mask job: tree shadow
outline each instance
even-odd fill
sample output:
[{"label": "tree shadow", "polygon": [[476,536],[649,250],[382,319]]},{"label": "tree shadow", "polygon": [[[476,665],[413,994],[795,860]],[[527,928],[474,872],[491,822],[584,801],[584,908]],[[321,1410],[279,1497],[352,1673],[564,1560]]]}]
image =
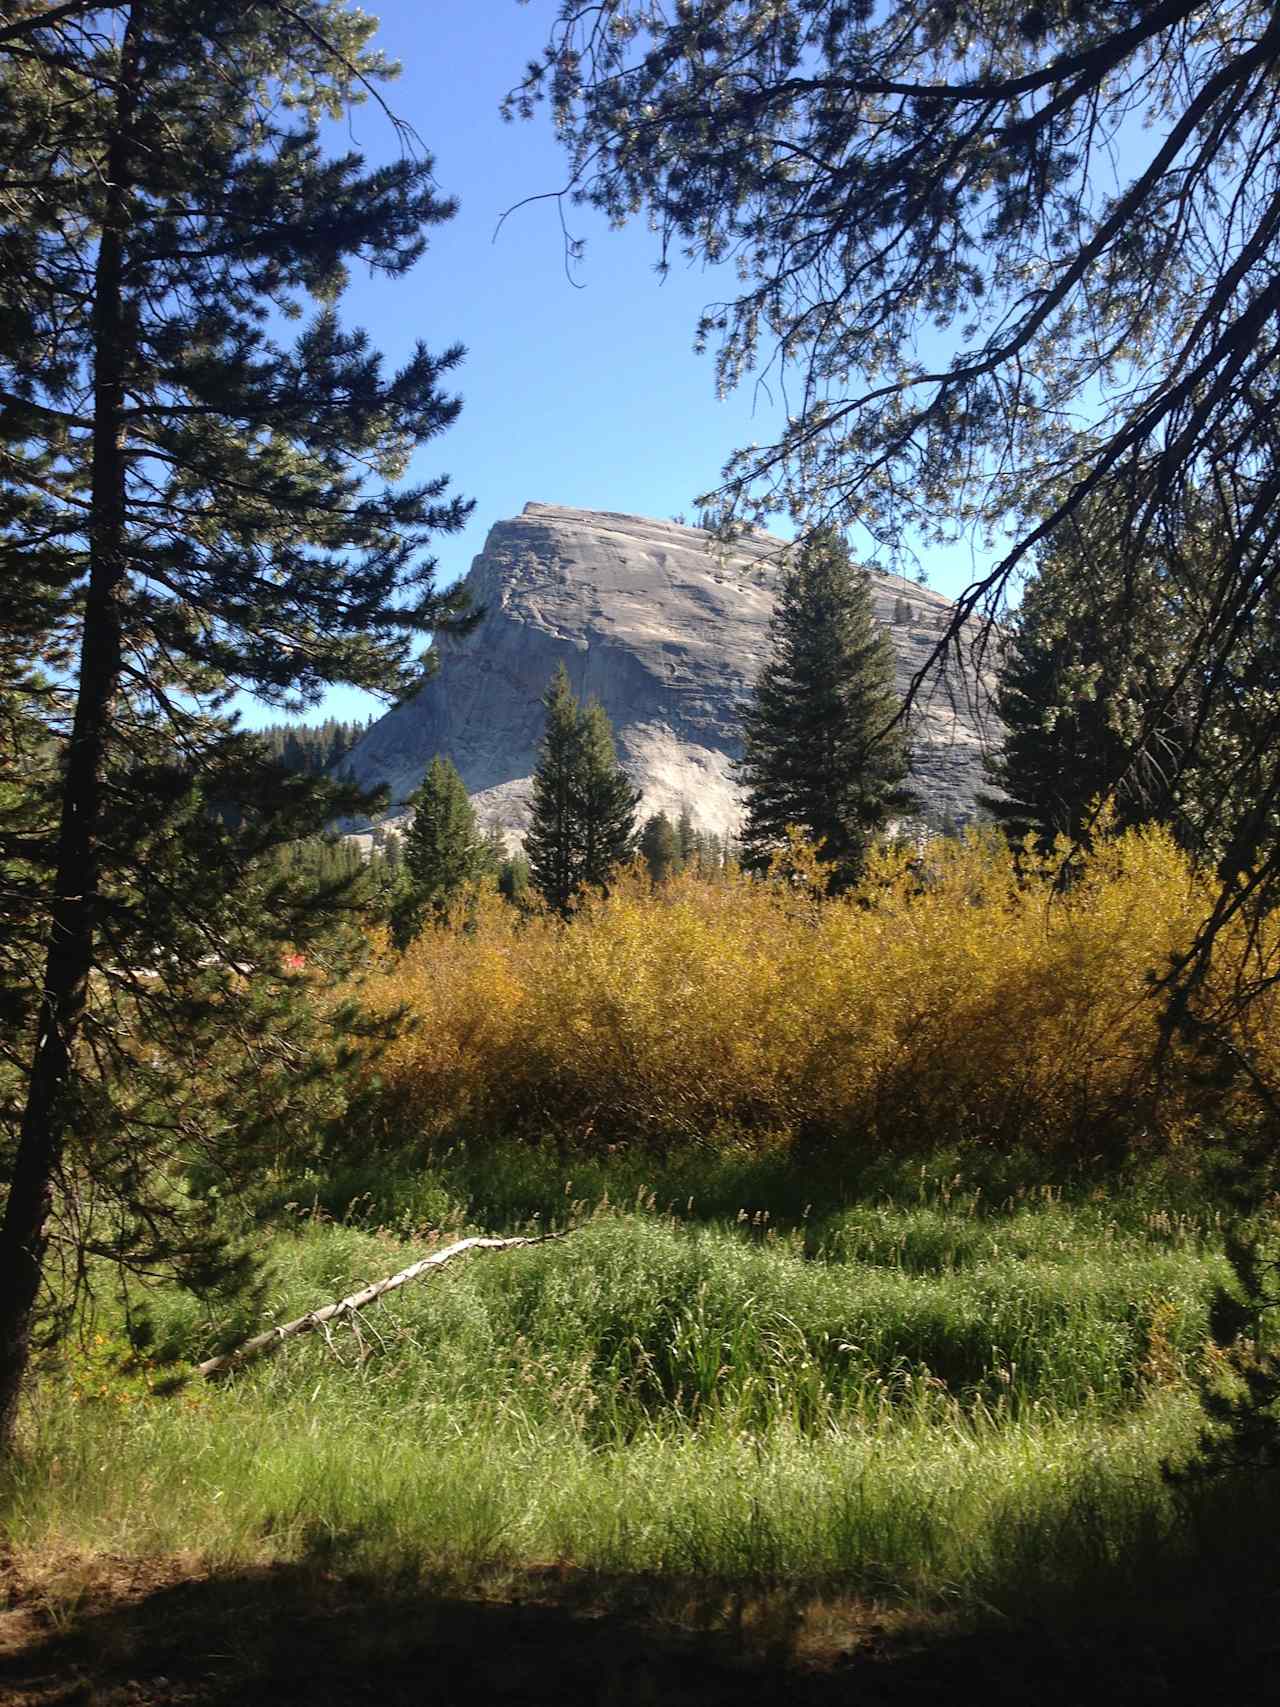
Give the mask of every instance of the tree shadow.
[{"label": "tree shadow", "polygon": [[0,1577],[0,1697],[7,1707],[230,1707],[253,1702],[319,1707],[369,1702],[381,1707],[491,1703],[635,1707],[890,1707],[981,1698],[985,1707],[1162,1704],[1269,1701],[1279,1652],[1274,1591],[1235,1616],[1066,1628],[960,1628],[952,1619],[907,1619],[849,1602],[804,1608],[784,1595],[743,1600],[710,1592],[685,1604],[682,1626],[641,1610],[642,1589],[629,1609],[615,1587],[550,1571],[507,1588],[505,1600],[473,1599],[335,1574],[308,1562],[211,1572],[170,1560],[154,1563],[100,1560],[35,1576],[12,1567]]}]

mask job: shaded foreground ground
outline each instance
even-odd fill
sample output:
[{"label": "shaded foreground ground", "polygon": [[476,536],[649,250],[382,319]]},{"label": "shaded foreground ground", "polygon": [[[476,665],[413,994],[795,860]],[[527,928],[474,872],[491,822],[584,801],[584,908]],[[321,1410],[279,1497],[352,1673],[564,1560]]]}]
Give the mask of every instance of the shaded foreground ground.
[{"label": "shaded foreground ground", "polygon": [[1280,1675],[1280,1586],[1272,1581],[1210,1588],[1191,1604],[1151,1606],[1143,1616],[1064,1628],[963,1628],[852,1604],[797,1609],[725,1602],[678,1623],[620,1609],[617,1593],[552,1572],[501,1601],[467,1600],[341,1578],[308,1565],[282,1565],[219,1574],[188,1561],[130,1562],[99,1559],[27,1566],[13,1559],[0,1566],[0,1703],[20,1707],[91,1702],[95,1707],[204,1707],[256,1701],[326,1707],[366,1701],[388,1707],[430,1702],[593,1703],[714,1707],[760,1702],[818,1707],[970,1700],[1002,1704],[1274,1702]]}]

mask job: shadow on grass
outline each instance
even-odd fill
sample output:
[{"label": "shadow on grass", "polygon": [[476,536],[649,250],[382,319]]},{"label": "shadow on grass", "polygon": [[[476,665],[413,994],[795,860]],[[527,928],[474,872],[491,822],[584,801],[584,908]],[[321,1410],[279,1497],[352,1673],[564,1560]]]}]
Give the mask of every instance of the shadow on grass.
[{"label": "shadow on grass", "polygon": [[212,1572],[178,1561],[130,1562],[99,1559],[30,1565],[15,1561],[0,1570],[0,1701],[8,1707],[222,1707],[258,1701],[319,1707],[368,1702],[385,1707],[491,1702],[542,1704],[607,1703],[627,1707],[859,1706],[980,1700],[988,1707],[1036,1702],[1038,1707],[1270,1702],[1280,1660],[1280,1603],[1274,1583],[1262,1582],[1248,1598],[1212,1591],[1190,1607],[1131,1608],[1111,1622],[1064,1628],[959,1627],[946,1619],[903,1618],[848,1601],[800,1605],[784,1597],[746,1602],[706,1595],[677,1623],[641,1608],[644,1589],[626,1591],[552,1572],[505,1589],[507,1599],[472,1599],[342,1577],[309,1563]]},{"label": "shadow on grass", "polygon": [[917,1152],[886,1152],[877,1146],[847,1142],[706,1143],[665,1148],[623,1143],[601,1148],[507,1139],[440,1144],[417,1153],[371,1150],[359,1163],[336,1162],[263,1193],[257,1209],[267,1224],[298,1214],[397,1230],[406,1236],[425,1226],[478,1226],[495,1233],[550,1228],[595,1212],[606,1202],[618,1209],[644,1208],[694,1223],[739,1222],[765,1210],[774,1228],[807,1228],[816,1246],[822,1221],[855,1204],[892,1203],[904,1209],[926,1203],[944,1207],[957,1197],[980,1198],[984,1217],[1038,1202],[1095,1203],[1101,1191],[1113,1211],[1141,1224],[1148,1210],[1203,1212],[1215,1202],[1197,1159],[1144,1158],[1127,1169],[1101,1170],[1098,1158],[924,1142]]}]

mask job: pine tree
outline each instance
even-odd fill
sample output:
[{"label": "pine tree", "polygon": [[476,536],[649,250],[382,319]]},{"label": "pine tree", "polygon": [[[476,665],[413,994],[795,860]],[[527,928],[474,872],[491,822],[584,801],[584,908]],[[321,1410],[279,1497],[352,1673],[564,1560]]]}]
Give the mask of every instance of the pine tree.
[{"label": "pine tree", "polygon": [[[450,216],[420,152],[370,170],[356,154],[325,158],[321,126],[376,86],[389,69],[368,45],[374,22],[336,0],[134,0],[56,12],[49,27],[24,18],[20,52],[0,31],[0,156],[24,165],[6,197],[0,271],[7,309],[0,354],[1,653],[8,682],[58,755],[47,812],[37,802],[38,838],[28,837],[29,930],[42,940],[43,971],[32,994],[0,1246],[0,1447],[10,1445],[55,1215],[74,1249],[82,1239],[150,1270],[166,1262],[207,1286],[221,1248],[198,1184],[211,1145],[225,1170],[276,1132],[308,1051],[297,1046],[296,978],[281,971],[289,946],[314,937],[341,882],[299,889],[263,856],[359,804],[356,791],[290,777],[222,714],[231,690],[244,686],[293,714],[335,680],[400,694],[415,683],[414,637],[457,613],[432,593],[429,536],[461,527],[470,508],[437,480],[399,485],[410,452],[449,426],[459,406],[440,386],[462,352],[417,349],[402,370],[386,375],[363,333],[344,329],[335,310],[350,261],[394,277],[422,253],[425,228]],[[42,659],[75,685],[47,692],[34,685]],[[233,831],[210,806],[230,799],[242,807]],[[75,1204],[77,1181],[92,1174],[94,1197]]]},{"label": "pine tree", "polygon": [[795,564],[785,570],[770,631],[771,655],[757,682],[754,699],[744,712],[744,755],[736,771],[745,793],[746,819],[742,836],[743,862],[748,870],[765,870],[774,852],[785,845],[788,826],[796,826],[821,847],[822,858],[834,864],[833,887],[844,888],[858,878],[870,841],[892,812],[907,810],[913,802],[901,786],[908,770],[905,737],[895,721],[900,706],[893,688],[893,647],[875,625],[868,577],[852,564],[846,543],[832,530],[819,530],[806,541]]},{"label": "pine tree", "polygon": [[582,845],[582,882],[586,886],[606,891],[613,870],[630,859],[635,852],[636,810],[642,795],[633,788],[617,760],[612,729],[602,706],[592,699],[580,715],[580,768],[575,790]]},{"label": "pine tree", "polygon": [[521,852],[516,852],[502,859],[498,869],[497,880],[498,893],[507,901],[517,907],[523,907],[528,899],[530,888],[530,868],[528,859]]},{"label": "pine tree", "polygon": [[[1219,859],[1245,823],[1248,840],[1262,850],[1276,845],[1280,822],[1267,786],[1268,742],[1256,745],[1270,702],[1278,651],[1277,599],[1260,589],[1248,624],[1241,625],[1230,659],[1218,669],[1211,689],[1185,670],[1184,658],[1195,633],[1212,622],[1219,583],[1221,540],[1231,535],[1218,498],[1186,500],[1176,531],[1152,538],[1135,563],[1119,536],[1126,507],[1122,491],[1104,495],[1061,526],[1045,548],[1012,622],[1001,665],[996,706],[1006,731],[1000,751],[988,761],[988,774],[1004,793],[980,801],[1016,843],[1031,832],[1044,849],[1058,836],[1086,839],[1097,802],[1109,797],[1116,828],[1163,821],[1194,854]],[[1211,717],[1199,727],[1207,704]]]},{"label": "pine tree", "polygon": [[583,881],[582,854],[576,812],[574,786],[580,759],[580,712],[563,663],[558,668],[542,701],[546,715],[543,738],[532,784],[531,818],[524,845],[532,883],[552,909],[565,914]]},{"label": "pine tree", "polygon": [[647,818],[640,836],[638,848],[645,861],[651,880],[656,884],[663,883],[681,868],[680,845],[676,832],[664,812]]},{"label": "pine tree", "polygon": [[413,816],[403,838],[401,890],[392,914],[392,936],[396,946],[403,948],[432,920],[441,921],[467,885],[475,882],[492,864],[491,848],[481,836],[463,780],[451,761],[438,755],[432,761],[418,790],[409,798]]},{"label": "pine tree", "polygon": [[634,847],[635,809],[639,799],[618,765],[608,718],[596,701],[582,709],[573,695],[566,668],[561,663],[544,698],[546,723],[539,761],[533,777],[531,819],[525,845],[533,885],[553,909],[565,915],[583,887],[604,887],[613,868],[630,857]]},{"label": "pine tree", "polygon": [[680,865],[685,869],[694,861],[696,853],[696,833],[690,808],[684,803],[677,823],[676,830]]},{"label": "pine tree", "polygon": [[[1060,577],[1046,558],[1038,578],[1027,587],[1004,651],[995,702],[1004,730],[1001,748],[986,760],[987,774],[1002,792],[981,795],[981,802],[1016,845],[1031,833],[1043,852],[1061,835],[1075,841],[1087,836],[1091,815],[1104,798],[1112,799],[1118,829],[1168,815],[1172,804],[1162,777],[1174,777],[1181,763],[1176,722],[1158,736],[1168,771],[1134,762],[1134,747],[1147,711],[1160,691],[1155,674],[1174,654],[1137,656],[1132,621],[1112,604],[1095,574]],[[1128,610],[1153,635],[1155,610],[1144,603]]]},{"label": "pine tree", "polygon": [[507,859],[507,838],[500,824],[491,820],[481,839],[478,876],[496,881]]}]

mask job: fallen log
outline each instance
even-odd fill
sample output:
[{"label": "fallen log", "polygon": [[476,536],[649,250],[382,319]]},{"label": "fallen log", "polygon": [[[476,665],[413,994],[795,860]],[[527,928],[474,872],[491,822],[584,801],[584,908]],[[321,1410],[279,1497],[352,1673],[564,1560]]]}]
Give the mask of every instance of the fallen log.
[{"label": "fallen log", "polygon": [[564,1238],[572,1228],[560,1233],[504,1238],[474,1236],[459,1241],[413,1264],[342,1299],[252,1337],[230,1351],[208,1359],[196,1366],[195,1373],[206,1378],[212,1378],[277,1348],[291,1338],[324,1328],[332,1321],[354,1315],[378,1299],[433,1269],[437,1269],[469,1250],[505,1250],[551,1242]]}]

